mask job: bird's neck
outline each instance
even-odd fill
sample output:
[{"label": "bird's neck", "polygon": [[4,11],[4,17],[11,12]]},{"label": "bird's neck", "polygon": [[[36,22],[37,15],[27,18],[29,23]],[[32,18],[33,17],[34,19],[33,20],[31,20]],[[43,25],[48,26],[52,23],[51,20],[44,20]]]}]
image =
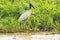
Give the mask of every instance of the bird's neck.
[{"label": "bird's neck", "polygon": [[29,10],[33,11],[32,10],[31,7]]},{"label": "bird's neck", "polygon": [[32,12],[32,9],[30,9],[28,10]]}]

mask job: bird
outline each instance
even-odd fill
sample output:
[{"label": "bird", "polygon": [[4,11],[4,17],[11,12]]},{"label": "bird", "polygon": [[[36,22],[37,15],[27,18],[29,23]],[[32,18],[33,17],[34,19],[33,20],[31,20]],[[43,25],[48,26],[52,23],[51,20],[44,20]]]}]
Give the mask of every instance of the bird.
[{"label": "bird", "polygon": [[34,7],[30,2],[29,7],[29,9],[22,14],[19,18],[18,21],[19,22],[26,19],[30,16],[32,12],[32,8],[34,8]]}]

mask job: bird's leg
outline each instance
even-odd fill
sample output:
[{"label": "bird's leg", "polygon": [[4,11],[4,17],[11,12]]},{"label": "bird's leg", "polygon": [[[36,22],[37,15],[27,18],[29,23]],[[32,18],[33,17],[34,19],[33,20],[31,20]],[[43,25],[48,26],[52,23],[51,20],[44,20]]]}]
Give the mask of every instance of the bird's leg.
[{"label": "bird's leg", "polygon": [[22,27],[23,23],[23,22],[24,21],[20,22],[20,26],[22,31],[23,31],[23,25]]}]

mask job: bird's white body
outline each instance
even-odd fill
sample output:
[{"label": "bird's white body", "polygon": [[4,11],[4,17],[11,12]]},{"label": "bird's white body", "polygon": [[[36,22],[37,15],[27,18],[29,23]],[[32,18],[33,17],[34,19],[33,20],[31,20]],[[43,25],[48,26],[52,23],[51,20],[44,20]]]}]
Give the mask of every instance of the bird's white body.
[{"label": "bird's white body", "polygon": [[21,15],[18,20],[19,22],[23,20],[28,18],[29,15],[30,17],[32,10],[30,9],[28,10]]}]

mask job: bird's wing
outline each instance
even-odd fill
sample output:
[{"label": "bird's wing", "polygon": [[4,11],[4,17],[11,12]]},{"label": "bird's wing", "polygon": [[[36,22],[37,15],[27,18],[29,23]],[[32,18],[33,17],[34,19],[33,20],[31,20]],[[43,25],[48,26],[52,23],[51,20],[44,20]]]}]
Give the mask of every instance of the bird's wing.
[{"label": "bird's wing", "polygon": [[19,21],[21,21],[27,18],[31,13],[30,11],[27,11],[21,15],[18,20]]}]

